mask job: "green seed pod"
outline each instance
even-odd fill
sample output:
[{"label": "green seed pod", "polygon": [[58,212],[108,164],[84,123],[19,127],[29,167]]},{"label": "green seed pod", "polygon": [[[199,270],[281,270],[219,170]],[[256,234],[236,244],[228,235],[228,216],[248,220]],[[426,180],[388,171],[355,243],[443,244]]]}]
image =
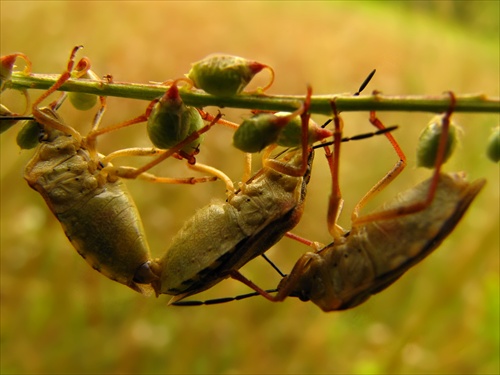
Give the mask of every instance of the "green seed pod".
[{"label": "green seed pod", "polygon": [[[302,124],[300,116],[296,116],[290,118],[291,113],[285,112],[279,112],[275,114],[259,114],[243,121],[234,134],[233,139],[233,145],[242,151],[252,153],[261,151],[266,147],[274,143],[284,147],[297,147],[301,145],[302,133]],[[310,120],[308,134],[308,143],[311,144],[332,135],[330,130],[321,128],[317,124]]]},{"label": "green seed pod", "polygon": [[[147,126],[148,135],[153,144],[157,147],[163,149],[168,149],[173,147],[204,126],[203,120],[196,108],[185,105],[179,95],[178,87],[174,83],[165,94],[154,106],[148,119]],[[189,155],[193,155],[197,150],[204,137],[201,136],[183,148],[181,151]]]},{"label": "green seed pod", "polygon": [[[97,102],[98,96],[94,94],[81,93],[77,92],[70,92],[68,95],[70,101],[75,108],[83,111],[88,110],[94,107]],[[90,61],[85,57],[80,60],[75,68],[71,74],[72,78],[80,78],[94,80],[98,81],[100,80],[99,76],[90,69]]]},{"label": "green seed pod", "polygon": [[21,149],[32,149],[36,147],[39,143],[40,133],[41,135],[42,128],[39,123],[34,120],[26,120],[23,125],[21,129],[17,135],[16,141],[18,145]]},{"label": "green seed pod", "polygon": [[[439,115],[434,117],[420,135],[419,139],[419,143],[417,147],[417,166],[420,166],[428,168],[433,168],[435,165],[435,160],[437,156],[441,134],[442,134],[442,123],[443,115]],[[443,163],[447,161],[451,155],[457,143],[457,136],[456,125],[450,120],[449,132],[443,162]]]},{"label": "green seed pod", "polygon": [[[244,152],[252,153],[259,152],[272,143],[276,143],[283,127],[287,123],[282,121],[284,119],[272,114],[261,113],[251,117],[252,118],[245,119],[235,132],[233,136],[233,146]],[[281,127],[279,123],[283,124]]]},{"label": "green seed pod", "polygon": [[194,86],[214,95],[225,96],[229,96],[238,94],[245,88],[255,75],[265,68],[269,69],[271,73],[271,79],[269,84],[261,90],[264,91],[271,86],[274,79],[274,71],[270,66],[254,61],[252,61],[239,57],[227,55],[211,55],[193,64],[191,69],[186,76],[193,81]]},{"label": "green seed pod", "polygon": [[491,161],[496,162],[500,161],[500,127],[495,128],[488,141],[487,152],[486,152],[488,157]]}]

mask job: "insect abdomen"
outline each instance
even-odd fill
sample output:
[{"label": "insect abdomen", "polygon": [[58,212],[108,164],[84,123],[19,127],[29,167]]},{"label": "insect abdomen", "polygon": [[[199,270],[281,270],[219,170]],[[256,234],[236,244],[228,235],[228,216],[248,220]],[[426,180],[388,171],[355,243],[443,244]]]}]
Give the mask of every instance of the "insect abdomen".
[{"label": "insect abdomen", "polygon": [[[29,185],[41,194],[49,207],[61,224],[68,238],[78,252],[92,267],[111,279],[124,284],[139,292],[146,291],[143,286],[139,287],[133,280],[136,272],[144,263],[150,260],[150,255],[139,214],[133,201],[122,182],[102,182],[103,176],[89,172],[90,158],[85,150],[70,152],[66,156],[63,152],[59,158],[44,161],[44,153],[54,151],[56,142],[42,145],[26,168],[25,177]],[[58,150],[61,151],[61,145],[57,144]]]}]

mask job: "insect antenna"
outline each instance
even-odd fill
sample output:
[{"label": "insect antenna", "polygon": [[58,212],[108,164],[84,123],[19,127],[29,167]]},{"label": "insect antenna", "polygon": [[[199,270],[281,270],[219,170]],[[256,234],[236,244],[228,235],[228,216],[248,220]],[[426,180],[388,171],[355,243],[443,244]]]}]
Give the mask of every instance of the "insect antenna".
[{"label": "insect antenna", "polygon": [[360,96],[359,95],[366,87],[373,77],[376,72],[376,69],[375,69],[371,71],[371,72],[363,82],[360,86],[357,92],[352,95],[356,96]]},{"label": "insect antenna", "polygon": [[[249,293],[240,295],[233,297],[228,297],[211,299],[203,301],[180,301],[171,303],[171,305],[176,306],[191,306],[212,305],[219,304],[246,299],[252,297],[262,295],[258,292]],[[276,288],[274,289],[269,289],[264,292],[270,293],[274,293],[278,291]]]},{"label": "insect antenna", "polygon": [[[341,138],[341,142],[355,141],[369,138],[391,132],[399,128],[398,124],[393,126],[390,126],[386,128],[378,130],[378,131],[359,134],[351,137],[345,137]],[[317,145],[313,146],[314,149],[321,148],[327,146],[333,145],[335,141],[329,141],[331,142],[327,142]]]},{"label": "insect antenna", "polygon": [[284,277],[286,276],[268,257],[264,254],[260,255],[270,264],[272,268],[276,270],[278,274],[282,277]]},{"label": "insect antenna", "polygon": [[[373,77],[376,72],[376,69],[374,69],[367,77],[360,86],[358,90],[352,95],[355,96],[359,96],[360,94],[366,87]],[[331,118],[327,120],[321,127],[324,128],[331,123],[333,119]]]}]

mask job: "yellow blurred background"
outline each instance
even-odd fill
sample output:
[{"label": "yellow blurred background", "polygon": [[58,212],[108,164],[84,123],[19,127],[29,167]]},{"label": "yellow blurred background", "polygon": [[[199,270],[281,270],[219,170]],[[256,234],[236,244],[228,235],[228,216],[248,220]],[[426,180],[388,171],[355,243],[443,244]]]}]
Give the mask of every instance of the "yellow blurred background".
[{"label": "yellow blurred background", "polygon": [[[23,169],[33,152],[20,152],[15,142],[15,128],[1,135],[1,259],[0,370],[1,374],[40,373],[386,373],[499,373],[499,168],[485,157],[486,143],[492,128],[499,125],[499,114],[455,114],[454,119],[464,128],[460,147],[444,168],[448,171],[465,170],[471,179],[485,177],[489,181],[456,229],[435,253],[411,270],[388,289],[354,310],[324,314],[316,305],[291,298],[276,305],[258,297],[242,301],[203,307],[167,307],[168,297],[146,298],[108,279],[91,269],[72,247],[40,196],[23,181]],[[275,69],[276,79],[270,94],[303,94],[307,83],[312,83],[315,95],[354,92],[373,67],[378,71],[366,92],[377,89],[387,94],[439,94],[446,90],[499,96],[499,3],[495,1],[453,2],[225,2],[1,1],[0,55],[21,51],[31,58],[35,73],[62,73],[72,46],[82,44],[98,75],[112,74],[116,81],[140,82],[161,81],[182,76],[194,62],[213,52],[238,55],[269,64]],[[219,182],[192,186],[155,185],[140,181],[127,182],[142,215],[152,251],[159,257],[187,218],[213,199],[224,199],[224,185]],[[343,146],[340,175],[346,205],[340,223],[348,229],[350,212],[357,201],[398,159],[383,136]],[[386,125],[400,124],[395,134],[410,162],[403,174],[381,194],[374,206],[431,175],[428,170],[415,169],[415,141],[433,114],[403,113],[378,113]],[[325,217],[331,180],[323,156],[318,152],[307,197],[305,214],[295,233],[323,243],[329,243]],[[243,155],[231,147],[231,130],[217,126],[208,133],[198,160],[224,170],[236,182],[242,177]],[[99,147],[103,153],[125,147],[150,145],[141,125],[101,137]],[[133,117],[145,111],[147,102],[109,98],[104,127]],[[285,238],[267,253],[285,273],[308,248]],[[274,288],[280,277],[261,259],[253,260],[241,271],[263,288]],[[95,111],[78,112],[66,104],[60,111],[67,122],[85,134]],[[196,298],[201,299],[239,295],[249,290],[235,281],[227,280]],[[367,113],[344,113],[346,136],[371,131]],[[167,160],[153,172],[166,176],[189,176],[194,174],[177,160]],[[2,99],[21,111],[25,100],[17,93],[6,93]],[[238,122],[246,112],[224,109],[227,118]]]}]

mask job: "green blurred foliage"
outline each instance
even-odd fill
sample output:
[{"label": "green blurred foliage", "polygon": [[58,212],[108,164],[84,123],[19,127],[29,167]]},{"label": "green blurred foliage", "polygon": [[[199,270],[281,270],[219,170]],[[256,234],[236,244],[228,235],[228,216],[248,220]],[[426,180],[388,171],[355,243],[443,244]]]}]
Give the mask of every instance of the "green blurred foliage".
[{"label": "green blurred foliage", "polygon": [[[23,169],[33,152],[17,148],[15,127],[1,135],[0,372],[4,374],[43,373],[499,373],[499,166],[486,159],[486,144],[492,128],[499,123],[498,115],[458,114],[453,117],[463,127],[462,141],[444,170],[466,170],[471,179],[486,177],[489,181],[455,231],[437,251],[384,292],[352,311],[325,314],[312,304],[291,299],[277,305],[258,298],[216,306],[185,308],[166,307],[167,297],[145,298],[93,271],[72,248],[39,195],[28,188],[22,177]],[[452,2],[258,2],[0,2],[0,54],[22,51],[32,59],[35,73],[56,73],[63,70],[71,47],[81,43],[97,74],[112,74],[116,81],[143,82],[178,78],[189,71],[191,63],[215,52],[239,55],[274,66],[277,80],[269,93],[303,94],[307,83],[312,83],[315,94],[355,91],[370,70],[377,67],[377,74],[367,90],[377,89],[389,94],[439,94],[447,89],[460,93],[482,92],[499,96],[499,15],[497,1]],[[154,255],[160,255],[168,245],[169,239],[195,210],[214,199],[224,199],[224,187],[220,182],[195,186],[162,186],[133,181],[128,184],[142,215]],[[396,161],[396,155],[383,137],[346,145],[342,150],[341,183],[346,202],[340,224],[349,227],[349,213],[360,198]],[[415,169],[415,151],[418,135],[432,114],[379,113],[386,125],[401,124],[396,136],[409,158],[409,167],[377,199],[374,206],[430,175],[428,171]],[[328,171],[322,155],[317,154],[304,217],[295,233],[325,243],[329,241],[325,220],[330,183]],[[241,177],[244,156],[230,147],[232,132],[219,126],[208,133],[198,160],[226,171],[236,182]],[[125,147],[150,145],[141,125],[101,137],[99,147],[104,153]],[[140,114],[149,103],[109,98],[104,127]],[[284,238],[268,255],[287,273],[306,248]],[[254,260],[241,271],[264,288],[274,287],[280,279],[261,259]],[[60,114],[83,134],[88,130],[94,111],[77,112],[65,104]],[[371,131],[366,114],[343,114],[346,136]],[[230,279],[196,298],[231,296],[247,292],[245,287]],[[153,172],[167,176],[193,175],[183,164],[169,159]],[[21,94],[9,92],[1,100],[13,110],[21,113],[25,102]],[[227,118],[238,122],[247,112],[224,109]]]}]

